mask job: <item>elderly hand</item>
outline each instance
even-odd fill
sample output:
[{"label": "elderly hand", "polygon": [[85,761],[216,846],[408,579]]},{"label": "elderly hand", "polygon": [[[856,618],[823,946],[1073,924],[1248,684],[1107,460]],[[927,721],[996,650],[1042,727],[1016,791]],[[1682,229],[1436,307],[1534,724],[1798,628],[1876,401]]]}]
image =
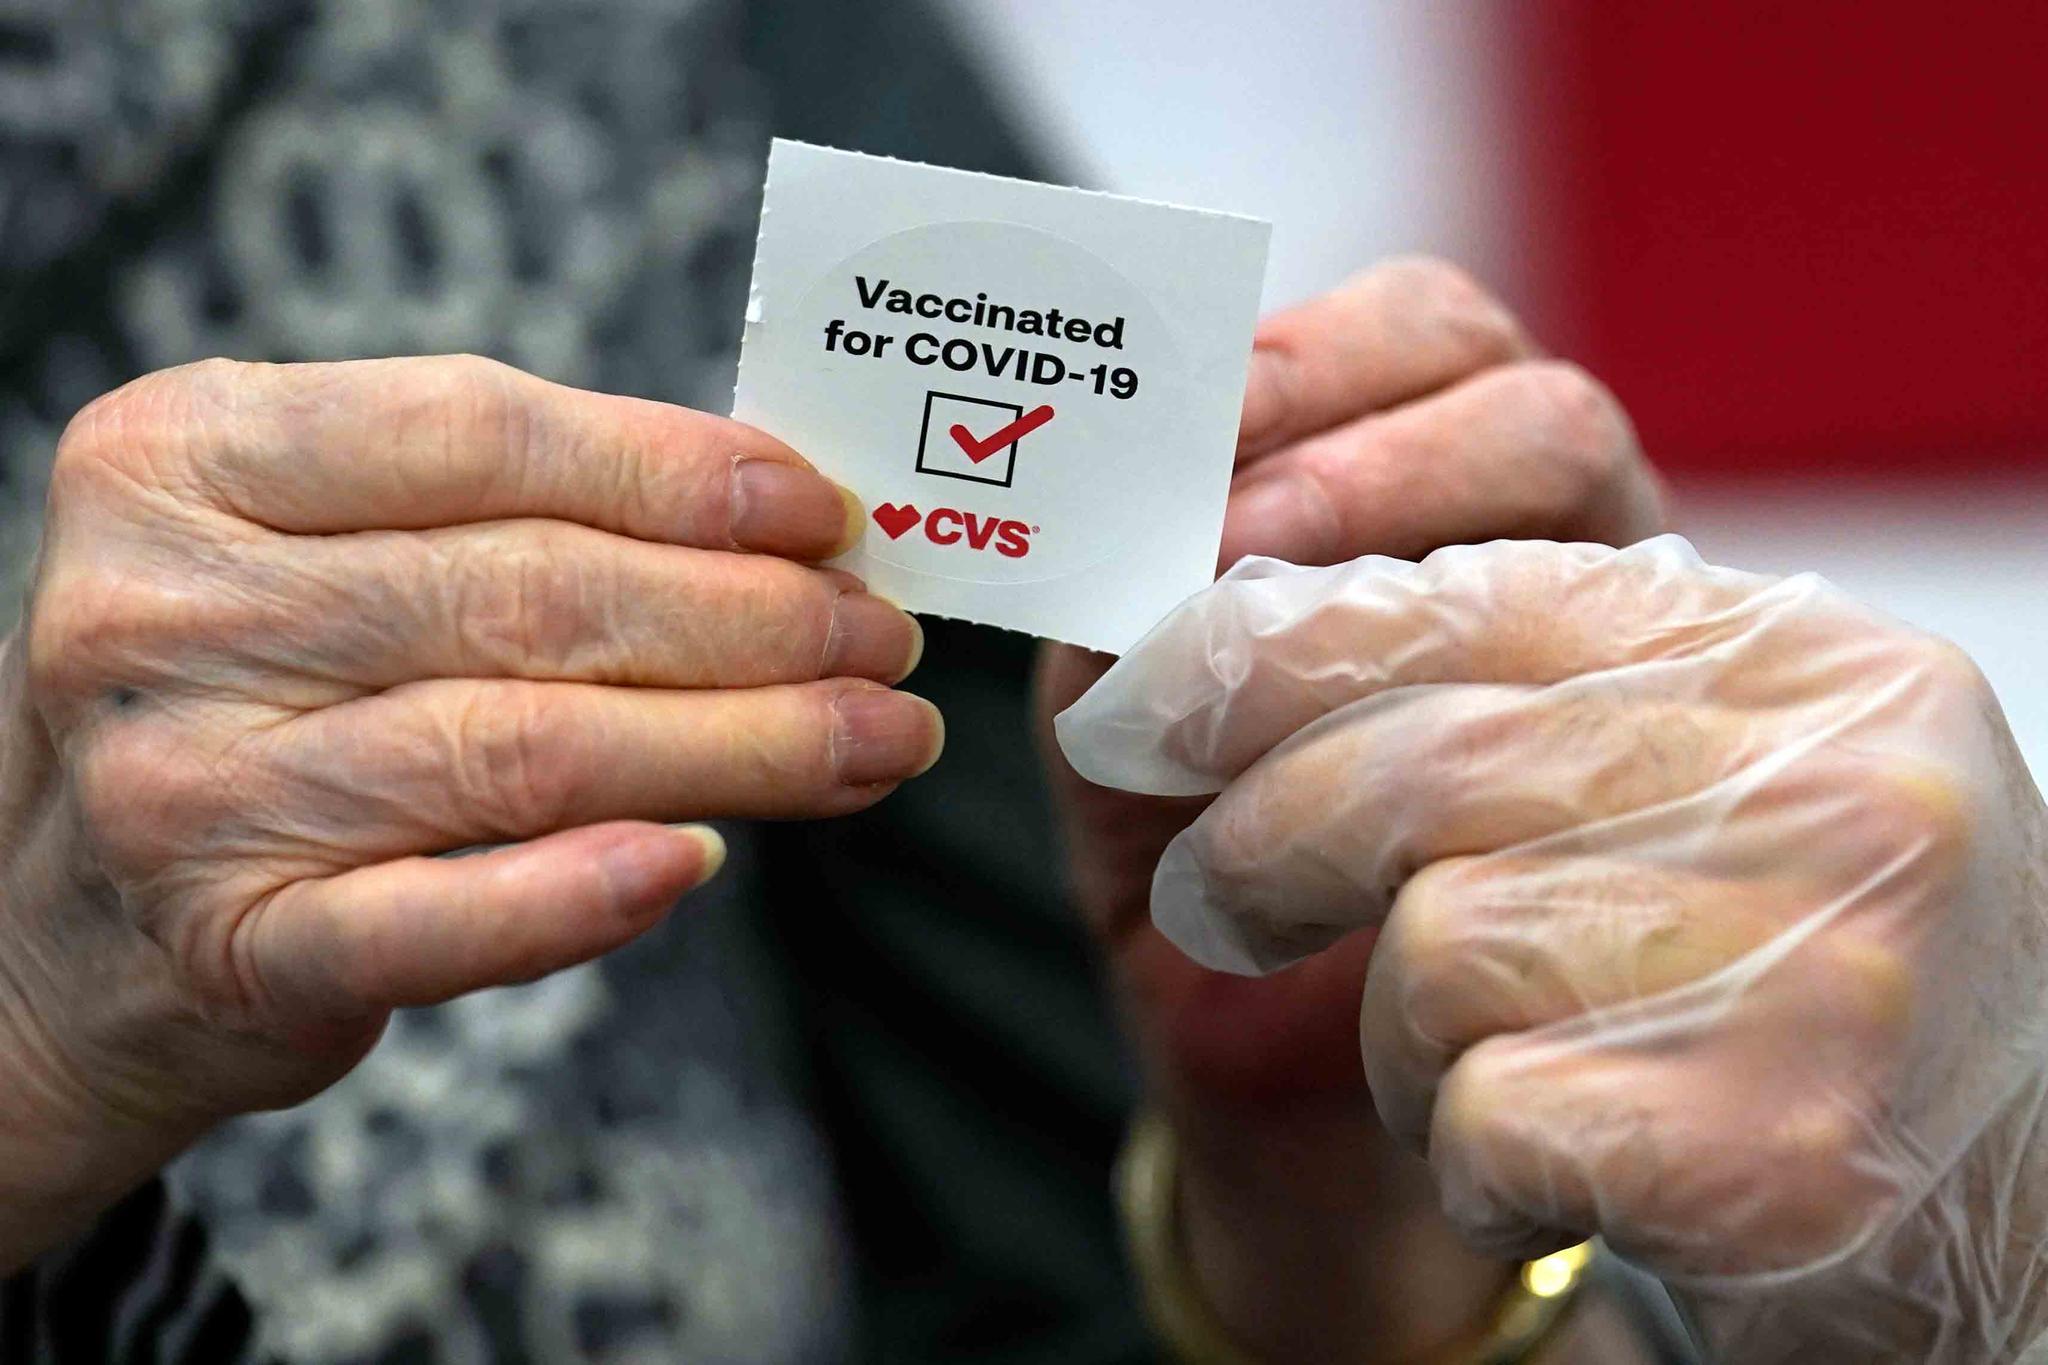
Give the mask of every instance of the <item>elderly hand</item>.
[{"label": "elderly hand", "polygon": [[1983,678],[1957,650],[1860,608],[1811,577],[1781,581],[1708,567],[1671,538],[1627,549],[1508,542],[1440,551],[1417,565],[1374,557],[1324,570],[1253,561],[1181,608],[1058,721],[1062,747],[1087,779],[1157,796],[1221,793],[1161,860],[1151,899],[1157,924],[1199,961],[1228,971],[1270,971],[1361,929],[1377,935],[1357,1017],[1366,1071],[1380,1115],[1396,1137],[1428,1156],[1448,1215],[1483,1248],[1524,1255],[1593,1233],[1688,1292],[1720,1358],[1743,1361],[2012,1361],[2044,1331],[2040,1250],[2048,1241],[2048,818]]},{"label": "elderly hand", "polygon": [[[481,360],[460,357],[277,367],[214,362],[147,377],[88,406],[64,433],[53,475],[45,547],[23,626],[5,653],[0,790],[7,872],[0,918],[0,1226],[0,1270],[223,1114],[298,1100],[336,1079],[369,1047],[391,1009],[530,978],[594,956],[636,935],[716,869],[723,849],[712,830],[671,823],[722,816],[814,817],[858,810],[931,764],[942,738],[934,709],[887,686],[911,670],[921,646],[915,622],[846,575],[795,563],[836,554],[859,531],[859,509],[787,447],[741,424],[660,404],[568,390]],[[432,856],[483,843],[512,845],[458,859]]]}]

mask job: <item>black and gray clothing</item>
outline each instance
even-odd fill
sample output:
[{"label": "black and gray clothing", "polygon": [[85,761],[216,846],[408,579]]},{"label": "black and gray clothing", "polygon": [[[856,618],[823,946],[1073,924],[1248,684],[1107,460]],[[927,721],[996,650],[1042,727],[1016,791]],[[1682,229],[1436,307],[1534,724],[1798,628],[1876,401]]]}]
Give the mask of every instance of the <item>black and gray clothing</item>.
[{"label": "black and gray clothing", "polygon": [[[0,1298],[0,1361],[223,1360],[251,1316],[201,1253],[200,1222],[254,1310],[260,1349],[304,1361],[824,1361],[844,1358],[1126,1360],[1145,1354],[1115,1251],[1104,1181],[1126,1094],[1118,1049],[1051,874],[1055,864],[1024,731],[1023,640],[936,629],[921,685],[956,717],[954,751],[914,796],[834,827],[733,831],[733,866],[691,911],[613,959],[533,985],[403,1014],[363,1068],[312,1105],[235,1124],[173,1168],[168,1182],[197,1221],[171,1220],[162,1187],[148,1188]],[[17,600],[53,439],[80,403],[136,374],[214,354],[279,360],[469,350],[569,383],[725,409],[770,131],[1015,174],[1031,171],[932,13],[916,3],[692,0],[0,0],[0,572]]]}]

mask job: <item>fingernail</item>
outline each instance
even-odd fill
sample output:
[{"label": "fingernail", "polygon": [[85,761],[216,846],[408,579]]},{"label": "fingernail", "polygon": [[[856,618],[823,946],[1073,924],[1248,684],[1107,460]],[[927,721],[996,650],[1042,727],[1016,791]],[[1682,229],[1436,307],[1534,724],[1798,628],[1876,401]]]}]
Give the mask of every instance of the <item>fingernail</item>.
[{"label": "fingernail", "polygon": [[731,480],[729,533],[734,543],[743,548],[799,558],[828,558],[848,548],[859,533],[858,505],[847,491],[809,468],[765,459],[742,459],[735,463]]},{"label": "fingernail", "polygon": [[694,864],[687,872],[677,866],[677,850],[663,840],[631,839],[614,845],[598,855],[618,913],[630,921],[642,924],[666,912],[681,895],[698,888],[715,876],[726,859],[726,845],[718,832],[706,825],[669,825],[672,836],[695,848],[688,853]]},{"label": "fingernail", "polygon": [[702,866],[691,885],[691,889],[701,886],[713,879],[723,867],[727,857],[727,845],[722,836],[715,828],[704,824],[671,825],[674,832],[697,843],[701,848]]},{"label": "fingernail", "polygon": [[831,553],[835,555],[846,552],[859,542],[864,533],[867,517],[865,506],[851,490],[842,485],[834,484],[843,504],[844,520],[840,538]]},{"label": "fingernail", "polygon": [[928,770],[936,760],[943,746],[943,724],[937,709],[915,695],[878,688],[862,688],[846,691],[836,700],[832,755],[839,781],[854,786],[904,780]]},{"label": "fingernail", "polygon": [[922,631],[915,619],[884,599],[864,592],[843,592],[835,601],[821,677],[861,677],[894,684],[910,674],[923,652]]},{"label": "fingernail", "polygon": [[1329,562],[1338,541],[1334,512],[1326,500],[1301,477],[1279,476],[1241,487],[1233,493],[1227,506],[1220,568],[1226,569],[1246,554],[1268,555],[1299,564],[1317,565]]}]

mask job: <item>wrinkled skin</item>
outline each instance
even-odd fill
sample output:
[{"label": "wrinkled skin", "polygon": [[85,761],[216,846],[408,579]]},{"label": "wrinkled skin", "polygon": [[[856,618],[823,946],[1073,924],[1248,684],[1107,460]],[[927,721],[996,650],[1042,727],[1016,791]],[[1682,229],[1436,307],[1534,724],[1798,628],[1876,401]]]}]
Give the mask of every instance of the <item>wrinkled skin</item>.
[{"label": "wrinkled skin", "polygon": [[[844,575],[808,566],[849,544],[859,510],[786,446],[737,423],[660,404],[575,392],[469,357],[287,366],[211,362],[144,378],[88,406],[65,431],[52,477],[45,543],[25,617],[0,670],[0,818],[5,824],[0,936],[0,1194],[9,1210],[1,1270],[222,1116],[299,1100],[336,1079],[371,1046],[390,1010],[557,970],[625,942],[718,867],[716,833],[675,823],[721,816],[820,817],[866,807],[936,758],[940,720],[924,701],[888,688],[912,668],[922,641],[912,620]],[[454,859],[432,856],[486,843],[510,846]]]},{"label": "wrinkled skin", "polygon": [[1594,1234],[1688,1293],[1720,1359],[1751,1361],[2002,1361],[2020,1358],[2045,1325],[2039,1290],[2048,1203],[2048,817],[1983,677],[1958,649],[1861,608],[1814,578],[1778,580],[1710,568],[1671,537],[1628,548],[1508,542],[1443,550],[1417,565],[1377,558],[1317,571],[1257,560],[1183,606],[1059,721],[1062,747],[1095,782],[1164,796],[1220,793],[1164,853],[1150,899],[1154,921],[1197,961],[1231,972],[1272,972],[1364,929],[1377,936],[1354,1016],[1373,1099],[1389,1132],[1428,1159],[1449,1217],[1480,1247],[1522,1256]]}]

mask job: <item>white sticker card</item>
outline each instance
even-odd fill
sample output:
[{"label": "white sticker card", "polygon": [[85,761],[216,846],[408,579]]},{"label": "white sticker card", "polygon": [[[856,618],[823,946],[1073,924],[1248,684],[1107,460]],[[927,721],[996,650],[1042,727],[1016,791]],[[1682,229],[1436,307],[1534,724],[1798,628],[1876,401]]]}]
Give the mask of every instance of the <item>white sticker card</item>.
[{"label": "white sticker card", "polygon": [[1112,652],[1127,649],[1175,604],[1212,581],[1270,229],[1258,220],[778,141],[771,152],[734,415],[783,439],[860,497],[870,513],[863,542],[835,562],[907,609],[987,623]]}]

